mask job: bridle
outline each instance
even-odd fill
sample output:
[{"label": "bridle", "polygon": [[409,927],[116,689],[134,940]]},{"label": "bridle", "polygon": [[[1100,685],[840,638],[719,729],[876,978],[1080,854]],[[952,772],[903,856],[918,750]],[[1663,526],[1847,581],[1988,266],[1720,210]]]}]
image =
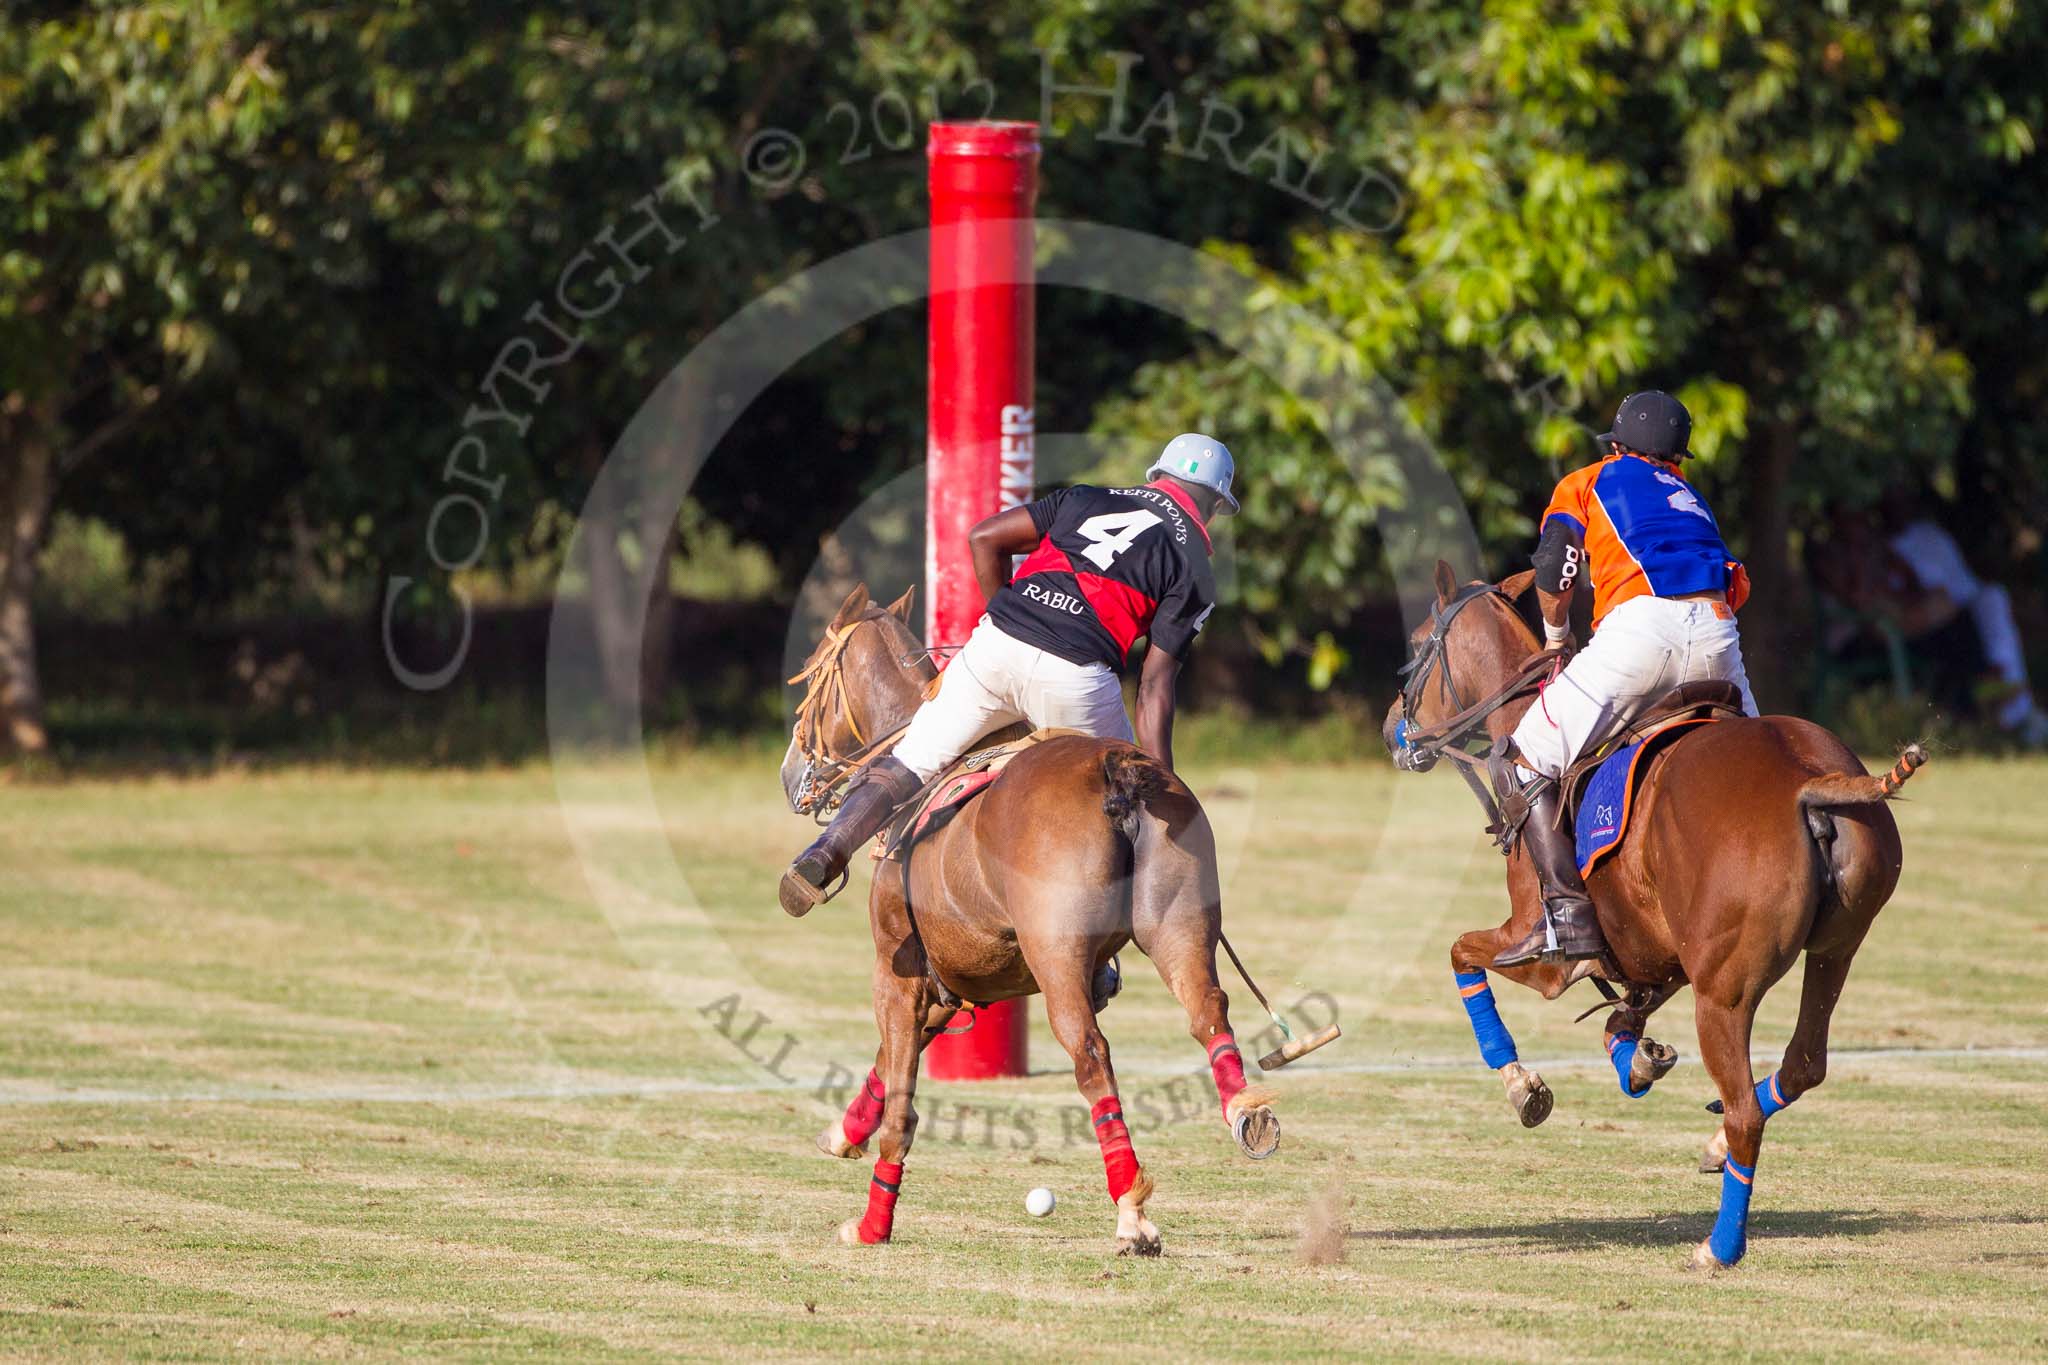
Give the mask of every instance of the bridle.
[{"label": "bridle", "polygon": [[[845,654],[853,636],[862,626],[892,615],[886,608],[872,606],[843,626],[829,627],[817,655],[788,683],[806,683],[806,691],[798,706],[791,739],[805,762],[791,799],[796,814],[810,814],[822,819],[834,807],[837,794],[855,776],[890,752],[909,727],[909,722],[871,740],[863,735],[853,709],[845,678]],[[850,753],[834,753],[825,735],[834,712],[843,715],[857,747]],[[896,660],[904,668],[913,667],[918,659],[930,657],[931,651],[917,650]]]},{"label": "bridle", "polygon": [[1444,669],[1444,686],[1453,706],[1462,712],[1467,707],[1451,670],[1447,648],[1448,633],[1456,618],[1471,604],[1489,596],[1497,596],[1506,602],[1506,594],[1491,583],[1472,583],[1464,586],[1447,601],[1440,599],[1432,603],[1430,633],[1398,675],[1406,679],[1401,695],[1405,719],[1415,711],[1434,671],[1440,666]]},{"label": "bridle", "polygon": [[[1546,648],[1531,655],[1499,689],[1468,704],[1456,682],[1447,648],[1448,633],[1457,617],[1473,603],[1491,597],[1513,608],[1509,595],[1494,583],[1475,583],[1466,585],[1447,600],[1440,599],[1432,605],[1430,634],[1416,648],[1415,656],[1398,672],[1405,680],[1401,694],[1402,717],[1394,732],[1394,762],[1399,769],[1416,772],[1428,771],[1441,756],[1451,758],[1493,823],[1500,824],[1500,808],[1480,772],[1487,759],[1463,747],[1495,712],[1522,697],[1536,693],[1563,654],[1560,648]],[[1437,669],[1442,669],[1442,686],[1456,712],[1433,726],[1411,729],[1411,719]]]}]

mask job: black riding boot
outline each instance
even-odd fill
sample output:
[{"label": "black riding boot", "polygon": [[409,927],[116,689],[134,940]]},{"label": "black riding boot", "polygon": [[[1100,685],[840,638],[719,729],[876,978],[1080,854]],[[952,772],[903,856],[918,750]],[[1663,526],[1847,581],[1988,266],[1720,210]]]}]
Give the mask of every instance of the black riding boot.
[{"label": "black riding boot", "polygon": [[892,756],[879,760],[845,796],[838,812],[816,841],[802,853],[781,878],[778,894],[782,908],[791,916],[800,917],[835,893],[827,889],[846,869],[856,850],[879,832],[900,804],[916,793],[921,784],[918,778]]},{"label": "black riding boot", "polygon": [[1530,810],[1520,832],[1538,877],[1544,910],[1542,921],[1523,939],[1493,959],[1494,968],[1514,967],[1537,961],[1555,963],[1602,957],[1606,947],[1595,908],[1589,899],[1577,865],[1573,834],[1559,819],[1561,795],[1557,782],[1541,781],[1531,795]]}]

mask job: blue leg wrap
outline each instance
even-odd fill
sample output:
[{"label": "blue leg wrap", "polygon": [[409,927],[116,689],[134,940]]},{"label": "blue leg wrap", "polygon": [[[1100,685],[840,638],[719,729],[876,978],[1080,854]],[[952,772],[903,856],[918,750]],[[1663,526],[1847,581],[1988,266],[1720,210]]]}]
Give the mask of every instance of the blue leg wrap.
[{"label": "blue leg wrap", "polygon": [[1518,1055],[1513,1041],[1499,1015],[1485,972],[1456,972],[1455,978],[1484,1062],[1489,1068],[1496,1069],[1518,1060]]},{"label": "blue leg wrap", "polygon": [[1607,1043],[1610,1059],[1617,1074],[1621,1091],[1631,1099],[1640,1098],[1648,1094],[1651,1088],[1647,1083],[1641,1090],[1631,1089],[1630,1082],[1631,1065],[1638,1048],[1638,1038],[1634,1033],[1621,1032],[1608,1037]]},{"label": "blue leg wrap", "polygon": [[1725,1265],[1733,1265],[1740,1261],[1746,1249],[1746,1226],[1751,1195],[1754,1167],[1745,1168],[1731,1158],[1724,1162],[1722,1193],[1718,1216],[1709,1240],[1710,1251]]},{"label": "blue leg wrap", "polygon": [[1797,1097],[1785,1097],[1778,1083],[1778,1076],[1775,1072],[1756,1084],[1755,1093],[1764,1118],[1769,1119],[1772,1115],[1789,1106]]}]

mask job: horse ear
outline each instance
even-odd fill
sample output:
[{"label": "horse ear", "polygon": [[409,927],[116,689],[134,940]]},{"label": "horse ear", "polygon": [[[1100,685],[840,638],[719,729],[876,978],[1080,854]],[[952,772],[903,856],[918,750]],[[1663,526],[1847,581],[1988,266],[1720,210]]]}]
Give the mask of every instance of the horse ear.
[{"label": "horse ear", "polygon": [[1529,569],[1516,574],[1500,582],[1499,589],[1511,600],[1519,600],[1533,584],[1535,569]]},{"label": "horse ear", "polygon": [[916,589],[914,582],[898,599],[889,606],[888,611],[907,624],[910,620]]},{"label": "horse ear", "polygon": [[1445,560],[1439,559],[1435,565],[1434,584],[1439,602],[1447,605],[1456,594],[1459,586],[1455,573]]},{"label": "horse ear", "polygon": [[858,583],[841,604],[830,625],[835,629],[845,626],[860,616],[868,607],[870,600],[868,587],[863,583]]}]

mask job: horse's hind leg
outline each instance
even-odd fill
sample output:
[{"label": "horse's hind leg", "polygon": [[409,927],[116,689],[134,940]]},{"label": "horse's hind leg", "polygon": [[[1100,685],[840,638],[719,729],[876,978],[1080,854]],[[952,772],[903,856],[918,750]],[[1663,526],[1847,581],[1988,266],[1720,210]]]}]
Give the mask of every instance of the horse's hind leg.
[{"label": "horse's hind leg", "polygon": [[1499,1014],[1487,975],[1487,964],[1512,941],[1513,921],[1497,930],[1467,932],[1454,943],[1451,955],[1455,981],[1485,1064],[1499,1073],[1511,1106],[1523,1126],[1532,1128],[1544,1122],[1553,1110],[1553,1095],[1540,1075],[1520,1062],[1514,1042]]},{"label": "horse's hind leg", "polygon": [[1191,1036],[1205,1050],[1228,1130],[1248,1157],[1264,1159],[1278,1149],[1281,1127],[1272,1106],[1276,1095],[1269,1087],[1248,1085],[1241,1053],[1228,1018],[1228,999],[1218,980],[1215,960],[1221,932],[1220,891],[1216,879],[1213,840],[1205,818],[1198,816],[1185,824],[1176,839],[1168,836],[1162,823],[1141,832],[1133,889],[1132,935],[1186,1012]]},{"label": "horse's hind leg", "polygon": [[1767,1118],[1821,1084],[1826,1076],[1830,1022],[1860,942],[1828,955],[1809,953],[1803,975],[1798,1020],[1778,1071],[1759,1085],[1759,1097]]},{"label": "horse's hind leg", "polygon": [[1746,1250],[1746,1228],[1753,1180],[1763,1135],[1764,1118],[1756,1092],[1749,1053],[1756,1001],[1747,999],[1725,1004],[1701,992],[1696,982],[1696,1015],[1703,1061],[1720,1092],[1727,1145],[1719,1213],[1711,1235],[1693,1250],[1692,1268],[1709,1269],[1737,1264]]},{"label": "horse's hind leg", "polygon": [[1280,1123],[1272,1105],[1277,1095],[1269,1086],[1248,1084],[1243,1059],[1228,1017],[1228,997],[1219,984],[1215,963],[1217,937],[1199,932],[1199,926],[1175,926],[1154,932],[1150,943],[1141,945],[1154,962],[1163,980],[1187,1013],[1190,1035],[1206,1052],[1226,1126],[1245,1154],[1258,1161],[1272,1155],[1280,1143]]},{"label": "horse's hind leg", "polygon": [[[1827,1053],[1830,1022],[1861,940],[1829,954],[1808,953],[1805,964],[1797,1023],[1778,1070],[1757,1083],[1755,1091],[1759,1109],[1765,1121],[1822,1083],[1827,1073]],[[1700,1170],[1709,1173],[1723,1169],[1730,1143],[1725,1122],[1702,1152]]]},{"label": "horse's hind leg", "polygon": [[1089,1105],[1104,1164],[1108,1193],[1117,1206],[1116,1243],[1119,1254],[1158,1255],[1162,1247],[1158,1230],[1145,1214],[1144,1206],[1154,1189],[1150,1178],[1138,1162],[1123,1115],[1106,1039],[1101,1032],[1089,998],[1089,964],[1078,953],[1054,963],[1033,963],[1033,973],[1044,993],[1049,1022],[1057,1040],[1073,1059],[1076,1086]]}]

